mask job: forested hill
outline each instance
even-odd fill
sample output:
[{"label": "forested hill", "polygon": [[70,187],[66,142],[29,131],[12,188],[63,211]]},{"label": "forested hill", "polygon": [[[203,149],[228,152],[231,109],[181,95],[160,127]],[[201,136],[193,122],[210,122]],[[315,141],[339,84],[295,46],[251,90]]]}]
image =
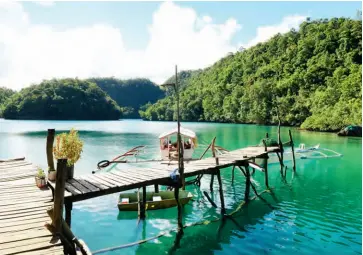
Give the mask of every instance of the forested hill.
[{"label": "forested hill", "polygon": [[[362,53],[362,21],[353,20],[344,18],[336,18],[329,20],[307,21],[301,24],[298,31],[292,30],[284,35],[278,34],[265,43],[261,43],[242,52],[226,56],[215,64],[189,79],[188,84],[180,94],[181,120],[271,124],[276,124],[278,120],[276,112],[277,108],[283,125],[294,125],[313,130],[332,131],[349,124],[356,124],[361,125],[362,107],[361,97]],[[175,105],[175,99],[173,95],[160,100],[155,105],[150,105],[140,113],[144,119],[153,120],[173,120]]]},{"label": "forested hill", "polygon": [[125,118],[140,118],[139,113],[139,107],[148,103],[154,103],[165,96],[164,91],[159,88],[156,84],[147,79],[137,79],[121,80],[113,78],[92,78],[88,80],[95,83],[103,90],[114,100],[115,100],[122,109]]},{"label": "forested hill", "polygon": [[12,95],[16,93],[16,92],[10,89],[4,87],[0,87],[0,116],[1,118],[2,111],[6,102]]},{"label": "forested hill", "polygon": [[[178,82],[179,90],[181,90],[185,89],[188,84],[190,84],[190,80],[194,77],[195,77],[202,72],[202,69],[197,69],[199,70],[185,70],[178,72]],[[175,90],[173,88],[169,87],[165,87],[166,93],[166,95],[171,95],[173,94]],[[165,82],[165,84],[168,84],[175,83],[175,75],[171,76],[173,77],[168,78]]]},{"label": "forested hill", "polygon": [[6,100],[3,111],[3,117],[9,119],[40,119],[63,120],[118,120],[121,116],[121,111],[118,105],[101,89],[94,83],[88,81],[75,79],[52,79],[54,80],[44,81],[38,85],[33,85],[23,89]]}]

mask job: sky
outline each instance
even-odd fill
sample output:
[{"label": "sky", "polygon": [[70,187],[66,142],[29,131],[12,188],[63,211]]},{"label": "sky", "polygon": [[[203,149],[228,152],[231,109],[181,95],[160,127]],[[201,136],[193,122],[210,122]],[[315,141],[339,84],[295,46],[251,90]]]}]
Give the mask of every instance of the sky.
[{"label": "sky", "polygon": [[189,2],[168,1],[164,2],[49,2],[26,2],[0,1],[0,86],[18,90],[46,79],[72,77],[84,78],[113,76],[122,79],[145,77],[160,85],[173,74],[176,63],[179,70],[198,69],[208,67],[230,52],[236,52],[240,46],[247,48],[267,40],[277,33],[286,33],[292,28],[298,29],[299,25],[309,17],[313,19],[340,17],[356,18],[357,11],[362,9],[362,2]]}]

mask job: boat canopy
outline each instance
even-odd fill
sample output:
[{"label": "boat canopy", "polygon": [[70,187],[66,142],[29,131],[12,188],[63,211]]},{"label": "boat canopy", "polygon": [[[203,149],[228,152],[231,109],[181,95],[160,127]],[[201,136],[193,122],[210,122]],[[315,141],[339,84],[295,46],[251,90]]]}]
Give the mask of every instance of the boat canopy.
[{"label": "boat canopy", "polygon": [[[194,139],[196,138],[196,134],[192,131],[191,130],[180,127],[180,134],[186,137]],[[175,129],[162,133],[159,137],[159,139],[161,139],[178,133],[178,129],[176,127]]]}]

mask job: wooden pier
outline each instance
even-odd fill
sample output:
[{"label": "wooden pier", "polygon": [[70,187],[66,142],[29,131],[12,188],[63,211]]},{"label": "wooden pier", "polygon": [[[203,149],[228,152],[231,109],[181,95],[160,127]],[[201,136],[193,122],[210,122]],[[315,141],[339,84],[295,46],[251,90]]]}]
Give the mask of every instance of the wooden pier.
[{"label": "wooden pier", "polygon": [[22,254],[30,255],[63,254],[63,247],[59,239],[53,237],[52,233],[44,225],[51,220],[47,213],[47,208],[52,206],[52,194],[51,190],[47,188],[43,189],[36,188],[34,177],[37,172],[37,167],[23,159],[11,161],[0,161],[0,254]]},{"label": "wooden pier", "polygon": [[[67,159],[58,159],[56,168],[57,172],[56,182],[48,182],[48,188],[42,189],[36,187],[34,177],[37,172],[37,167],[23,159],[0,162],[0,254],[69,254],[73,255],[80,254],[86,255],[91,254],[86,244],[74,236],[70,228],[73,203],[79,201],[114,193],[134,189],[142,190],[142,197],[139,192],[139,219],[145,218],[146,192],[146,186],[153,186],[157,193],[160,185],[173,187],[176,200],[178,204],[178,236],[183,235],[182,212],[178,197],[180,188],[184,188],[185,178],[193,176],[200,180],[203,175],[212,175],[210,186],[212,190],[215,175],[219,185],[220,205],[222,217],[228,216],[225,208],[221,172],[227,171],[232,167],[232,179],[237,168],[245,177],[245,202],[250,201],[250,188],[258,195],[250,180],[250,164],[259,158],[263,159],[263,169],[259,170],[265,174],[265,184],[268,189],[268,172],[267,161],[270,153],[276,153],[282,159],[283,146],[293,146],[292,137],[290,133],[290,141],[285,143],[279,142],[278,146],[271,147],[265,146],[254,146],[225,152],[220,155],[216,155],[215,137],[207,149],[212,149],[212,157],[196,160],[184,161],[180,175],[172,175],[178,172],[178,162],[161,161],[152,164],[148,167],[138,168],[130,168],[123,170],[116,170],[80,176],[66,180],[66,171]],[[53,160],[52,149],[54,140],[55,130],[51,128],[48,132],[46,148],[48,165],[49,169],[55,169]],[[65,208],[65,219],[63,219],[63,208]],[[279,164],[283,165],[281,159]]]},{"label": "wooden pier", "polygon": [[[151,167],[137,168],[130,168],[123,170],[115,170],[108,172],[100,172],[76,177],[65,182],[65,188],[64,201],[66,212],[66,221],[70,226],[71,222],[71,212],[73,202],[80,201],[100,196],[138,188],[143,188],[147,186],[156,186],[161,185],[172,186],[176,186],[177,182],[173,181],[170,175],[178,166],[177,164],[171,164],[167,161],[158,163]],[[280,151],[279,147],[249,147],[231,151],[217,157],[212,157],[194,161],[184,161],[184,177],[190,177],[202,174],[207,174],[216,175],[220,187],[221,183],[220,171],[232,166],[237,167],[242,167],[247,166],[248,162],[257,158],[266,158],[269,153],[275,153]],[[55,183],[49,182],[50,187],[55,191]],[[266,177],[268,177],[267,172],[267,167],[264,171]],[[223,198],[223,190],[220,189],[220,194]]]}]

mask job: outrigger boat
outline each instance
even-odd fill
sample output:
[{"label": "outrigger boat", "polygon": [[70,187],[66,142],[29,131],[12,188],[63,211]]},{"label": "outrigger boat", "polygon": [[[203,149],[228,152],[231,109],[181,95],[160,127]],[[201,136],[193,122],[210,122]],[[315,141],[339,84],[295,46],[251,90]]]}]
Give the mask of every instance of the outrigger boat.
[{"label": "outrigger boat", "polygon": [[[112,160],[103,160],[98,163],[98,170],[105,168],[109,171],[118,163],[148,163],[152,162],[157,163],[176,161],[178,160],[178,151],[177,136],[178,130],[174,128],[173,130],[160,134],[159,138],[161,159],[151,160],[142,160],[138,159],[139,154],[143,154],[146,146],[138,146],[133,148],[125,153],[113,158]],[[157,193],[153,192],[146,192],[146,210],[153,210],[169,208],[177,205],[177,202],[174,197],[174,191],[161,191]],[[180,127],[181,142],[183,149],[183,159],[187,161],[191,160],[195,149],[197,146],[197,135],[191,130]],[[119,211],[138,211],[138,200],[137,193],[121,193],[119,198],[118,205]],[[193,197],[191,193],[184,190],[179,190],[179,200],[182,206],[183,205],[187,204]]]},{"label": "outrigger boat", "polygon": [[[157,193],[153,192],[146,192],[146,210],[153,210],[164,209],[174,207],[178,205],[174,197],[174,191],[161,191]],[[138,202],[137,193],[121,193],[119,198],[118,207],[120,211],[138,211]],[[190,192],[183,190],[179,190],[179,200],[181,205],[185,205],[191,200],[193,196]],[[142,196],[142,191],[139,195]]]},{"label": "outrigger boat", "polygon": [[[159,135],[160,151],[161,156],[159,159],[145,160],[140,160],[138,156],[145,153],[146,146],[143,145],[135,147],[125,153],[115,157],[111,160],[102,160],[97,164],[98,170],[104,169],[111,170],[116,164],[121,163],[149,163],[153,162],[156,163],[166,161],[170,162],[178,160],[177,129],[170,130]],[[197,148],[197,137],[195,133],[191,130],[180,127],[181,143],[183,147],[183,159],[187,161],[194,160],[192,158],[195,148]]]}]

